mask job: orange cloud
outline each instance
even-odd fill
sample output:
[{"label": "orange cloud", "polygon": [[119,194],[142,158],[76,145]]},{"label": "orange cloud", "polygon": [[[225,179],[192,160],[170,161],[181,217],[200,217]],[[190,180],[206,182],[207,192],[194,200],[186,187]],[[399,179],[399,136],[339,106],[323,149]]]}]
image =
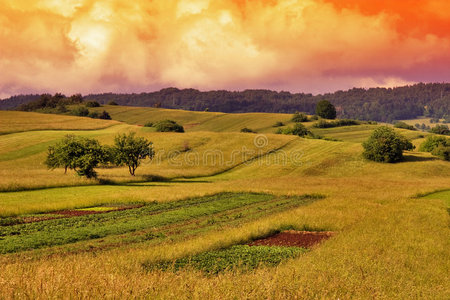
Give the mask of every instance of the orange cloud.
[{"label": "orange cloud", "polygon": [[[4,0],[0,7],[0,96],[25,92],[45,92],[84,93],[110,91],[123,92],[152,90],[168,86],[221,89],[267,88],[317,92],[361,86],[384,85],[388,86],[419,81],[445,81],[450,79],[450,36],[441,25],[450,25],[449,6],[446,1],[433,0],[425,1],[369,1],[355,0],[347,1],[327,0],[262,0],[167,0],[163,1],[75,0]],[[417,6],[408,7],[414,2]],[[419,5],[421,13],[416,12]]]}]

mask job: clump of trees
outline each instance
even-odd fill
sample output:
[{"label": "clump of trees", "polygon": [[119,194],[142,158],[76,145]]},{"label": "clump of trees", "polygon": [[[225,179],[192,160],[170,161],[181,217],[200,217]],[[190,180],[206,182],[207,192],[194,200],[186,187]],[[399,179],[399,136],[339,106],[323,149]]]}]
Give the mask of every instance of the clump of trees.
[{"label": "clump of trees", "polygon": [[183,133],[184,131],[184,127],[178,124],[174,121],[170,120],[164,120],[156,123],[154,126],[155,127],[157,132],[176,132]]},{"label": "clump of trees", "polygon": [[364,151],[363,156],[368,159],[377,162],[390,163],[394,163],[403,160],[403,151],[408,150],[412,150],[415,148],[413,144],[403,136],[397,133],[391,128],[386,126],[382,126],[374,130],[374,131],[367,141],[363,143]]},{"label": "clump of trees", "polygon": [[437,156],[447,161],[450,161],[450,139],[440,136],[428,136],[426,140],[420,145],[419,150],[420,151],[425,152],[429,152],[436,156]]},{"label": "clump of trees", "polygon": [[95,139],[88,138],[72,135],[68,135],[62,140],[55,145],[48,148],[48,154],[45,163],[49,169],[64,168],[66,173],[68,169],[74,170],[79,176],[84,176],[88,178],[96,178],[97,174],[95,170],[100,164],[109,164],[117,166],[128,166],[130,174],[134,176],[137,168],[140,164],[142,160],[148,158],[153,159],[154,153],[152,143],[144,138],[135,136],[135,132],[116,136],[114,146],[103,146]]},{"label": "clump of trees", "polygon": [[321,120],[313,125],[313,127],[318,128],[331,128],[335,127],[348,126],[358,125],[362,124],[358,121],[349,119],[342,119],[340,120],[339,120],[328,122],[324,120]]},{"label": "clump of trees", "polygon": [[401,122],[396,122],[394,125],[395,128],[404,129],[415,131],[417,131],[417,129],[415,127],[404,122],[399,121]]},{"label": "clump of trees", "polygon": [[316,114],[321,117],[327,119],[335,119],[336,117],[336,110],[334,106],[328,101],[326,100],[321,100],[323,101],[319,101],[316,106]]}]

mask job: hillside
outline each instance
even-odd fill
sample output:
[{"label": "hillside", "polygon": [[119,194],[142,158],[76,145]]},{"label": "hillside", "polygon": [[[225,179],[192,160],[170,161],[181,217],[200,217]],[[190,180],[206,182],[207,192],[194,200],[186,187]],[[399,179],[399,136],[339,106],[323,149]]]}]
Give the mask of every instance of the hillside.
[{"label": "hillside", "polygon": [[[84,100],[94,100],[104,104],[113,101],[121,105],[148,107],[157,107],[195,111],[202,111],[207,110],[216,112],[235,113],[261,112],[280,113],[292,113],[299,111],[313,114],[317,102],[326,98],[338,108],[338,117],[345,118],[390,122],[394,120],[411,119],[422,116],[442,118],[450,113],[450,84],[422,84],[393,88],[376,88],[364,89],[356,88],[346,91],[341,91],[320,95],[316,95],[300,93],[280,92],[265,90],[248,90],[240,92],[222,91],[213,91],[203,92],[193,89],[184,89],[168,88],[157,92],[136,94],[115,94],[111,93],[90,95],[85,96]],[[11,109],[24,103],[36,100],[36,95],[13,97],[0,101],[0,109]]]},{"label": "hillside", "polygon": [[[0,112],[0,130],[6,134],[0,136],[0,295],[26,295],[33,299],[77,297],[106,298],[149,298],[206,299],[265,298],[270,294],[274,298],[372,298],[376,294],[383,298],[410,299],[419,294],[425,298],[448,298],[449,242],[448,211],[449,163],[417,150],[405,152],[405,161],[395,164],[384,164],[367,161],[362,156],[362,143],[378,125],[368,124],[314,130],[310,121],[303,124],[317,133],[340,141],[312,139],[289,135],[274,134],[274,123],[281,120],[291,127],[290,114],[253,113],[233,114],[116,106],[103,106],[93,110],[108,110],[115,121],[29,112]],[[64,169],[48,170],[44,164],[48,146],[53,145],[68,133],[98,139],[101,144],[111,145],[118,133],[133,132],[152,141],[156,155],[152,161],[144,160],[133,178],[125,167],[98,167],[98,180],[81,178],[70,170],[64,175]],[[209,255],[215,251],[242,246],[258,238],[269,236],[286,229],[311,232],[333,232],[332,238],[309,249],[298,248],[299,254],[284,260],[277,266],[257,266],[252,271],[226,270],[218,274],[209,274],[187,267],[174,272],[146,267],[195,255]],[[139,125],[167,118],[175,120],[186,127],[186,133],[161,133]],[[419,145],[428,133],[396,129]],[[241,126],[252,127],[258,133],[239,133]],[[209,267],[221,263],[211,259],[204,264]]]}]

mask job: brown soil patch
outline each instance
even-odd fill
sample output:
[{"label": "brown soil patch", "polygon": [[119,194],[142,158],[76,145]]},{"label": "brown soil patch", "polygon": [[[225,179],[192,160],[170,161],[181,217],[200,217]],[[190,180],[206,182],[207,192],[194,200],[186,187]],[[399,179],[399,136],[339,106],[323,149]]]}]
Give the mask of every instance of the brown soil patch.
[{"label": "brown soil patch", "polygon": [[183,126],[185,129],[189,129],[194,127],[200,125],[200,123],[189,123],[191,124],[186,124]]},{"label": "brown soil patch", "polygon": [[285,231],[269,237],[262,239],[256,240],[247,245],[254,246],[276,246],[295,247],[310,248],[315,245],[333,236],[335,234],[332,232],[319,232],[301,231],[297,231],[292,230],[288,231]]}]

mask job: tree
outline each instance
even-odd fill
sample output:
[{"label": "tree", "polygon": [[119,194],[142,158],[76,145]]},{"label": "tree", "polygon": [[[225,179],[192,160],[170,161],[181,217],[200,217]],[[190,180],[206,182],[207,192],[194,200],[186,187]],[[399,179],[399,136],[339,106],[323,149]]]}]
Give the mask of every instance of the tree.
[{"label": "tree", "polygon": [[142,137],[136,137],[134,132],[127,134],[123,134],[116,136],[115,140],[114,151],[114,162],[119,166],[127,165],[131,176],[135,176],[135,172],[136,168],[141,164],[141,160],[148,158],[153,159],[154,153],[152,146],[153,143]]},{"label": "tree", "polygon": [[64,166],[66,174],[68,168],[75,170],[79,176],[84,176],[88,178],[95,178],[97,174],[94,170],[98,165],[98,164],[106,162],[106,158],[104,150],[97,140],[71,135],[67,135],[65,138],[54,146],[50,146],[48,150],[48,155],[45,163],[49,169],[53,169]]},{"label": "tree", "polygon": [[321,100],[323,101],[319,101],[316,106],[316,114],[321,117],[327,119],[335,119],[336,117],[336,110],[334,106],[328,101],[326,100]]},{"label": "tree", "polygon": [[382,126],[374,130],[374,131],[367,141],[363,143],[364,150],[363,155],[367,159],[378,162],[391,163],[397,162],[403,160],[403,150],[410,150],[414,149],[413,144],[403,136],[397,133],[391,128],[386,126]]}]

